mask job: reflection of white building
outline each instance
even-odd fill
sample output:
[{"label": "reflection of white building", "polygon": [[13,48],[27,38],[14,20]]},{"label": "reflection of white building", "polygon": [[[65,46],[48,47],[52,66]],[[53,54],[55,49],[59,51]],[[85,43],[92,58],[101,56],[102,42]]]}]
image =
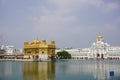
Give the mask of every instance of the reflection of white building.
[{"label": "reflection of white building", "polygon": [[[64,72],[65,74],[69,74],[78,75],[78,73],[81,77],[81,75],[84,76],[89,76],[87,75],[91,76],[89,75],[93,76],[89,79],[86,79],[89,80],[112,80],[114,79],[111,79],[110,72],[113,71],[114,71],[114,77],[115,79],[113,80],[119,80],[120,80],[120,79],[118,79],[116,78],[120,76],[120,69],[119,71],[120,66],[119,62],[116,60],[82,60],[84,61],[80,60],[68,60],[68,62],[66,61],[67,62],[60,64],[62,65],[56,65],[57,70],[56,72],[57,74],[57,71],[61,73]],[[86,80],[85,78],[81,78],[83,79],[78,79],[81,80]]]},{"label": "reflection of white building", "polygon": [[103,37],[103,36],[99,34],[97,38],[96,42],[94,42],[90,48],[84,48],[70,49],[60,49],[55,51],[58,52],[64,50],[70,53],[72,57],[72,59],[109,59],[107,58],[112,59],[112,58],[116,59],[120,59],[120,47],[111,47],[108,43],[104,42]]},{"label": "reflection of white building", "polygon": [[5,50],[5,54],[9,54],[10,55],[18,53],[20,54],[24,52],[23,51],[22,49],[17,49],[12,45],[5,46],[3,45],[2,44],[1,49]]}]

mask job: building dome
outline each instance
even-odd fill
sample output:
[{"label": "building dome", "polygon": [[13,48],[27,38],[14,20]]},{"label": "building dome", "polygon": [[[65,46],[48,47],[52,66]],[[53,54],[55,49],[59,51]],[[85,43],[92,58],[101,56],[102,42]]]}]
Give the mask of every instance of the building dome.
[{"label": "building dome", "polygon": [[103,37],[100,33],[98,36],[98,41],[104,40],[103,39]]},{"label": "building dome", "polygon": [[27,40],[23,42],[29,42]]},{"label": "building dome", "polygon": [[37,39],[33,41],[32,44],[40,44],[40,41]]},{"label": "building dome", "polygon": [[42,41],[43,44],[46,44],[46,40],[44,38]]},{"label": "building dome", "polygon": [[53,40],[51,40],[51,44],[55,44],[55,41]]},{"label": "building dome", "polygon": [[26,45],[30,43],[27,41],[24,42],[25,46]]}]

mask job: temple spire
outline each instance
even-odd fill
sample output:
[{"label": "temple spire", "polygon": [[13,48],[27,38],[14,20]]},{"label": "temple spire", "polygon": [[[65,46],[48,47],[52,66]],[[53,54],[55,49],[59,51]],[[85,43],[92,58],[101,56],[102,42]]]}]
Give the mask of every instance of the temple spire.
[{"label": "temple spire", "polygon": [[97,38],[98,41],[102,41],[103,39],[103,37],[100,33]]}]

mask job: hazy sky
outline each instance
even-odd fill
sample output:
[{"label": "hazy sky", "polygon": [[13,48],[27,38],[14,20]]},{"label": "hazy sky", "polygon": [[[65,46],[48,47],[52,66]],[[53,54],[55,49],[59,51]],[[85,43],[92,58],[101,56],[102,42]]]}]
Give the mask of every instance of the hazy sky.
[{"label": "hazy sky", "polygon": [[109,43],[112,46],[120,46],[120,0],[0,0],[0,33],[3,37],[3,44],[6,45],[14,45],[14,46],[19,48],[23,48],[24,41],[30,41],[30,42],[37,38],[39,38],[39,40],[46,39],[49,44],[51,39],[52,41],[52,39],[56,41],[56,46],[60,48],[67,47],[79,48],[86,47],[90,47],[93,42],[96,41],[97,36],[100,32],[103,36],[105,41]]}]

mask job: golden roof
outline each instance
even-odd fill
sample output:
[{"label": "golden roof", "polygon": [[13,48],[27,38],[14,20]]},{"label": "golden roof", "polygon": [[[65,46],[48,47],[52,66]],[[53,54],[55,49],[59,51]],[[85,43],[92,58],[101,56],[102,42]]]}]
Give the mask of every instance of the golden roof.
[{"label": "golden roof", "polygon": [[32,44],[40,44],[40,41],[37,39],[33,41]]},{"label": "golden roof", "polygon": [[103,40],[103,37],[100,33],[98,36],[98,40]]},{"label": "golden roof", "polygon": [[27,40],[23,42],[29,42]]},{"label": "golden roof", "polygon": [[54,40],[50,40],[53,42],[54,42]]}]

